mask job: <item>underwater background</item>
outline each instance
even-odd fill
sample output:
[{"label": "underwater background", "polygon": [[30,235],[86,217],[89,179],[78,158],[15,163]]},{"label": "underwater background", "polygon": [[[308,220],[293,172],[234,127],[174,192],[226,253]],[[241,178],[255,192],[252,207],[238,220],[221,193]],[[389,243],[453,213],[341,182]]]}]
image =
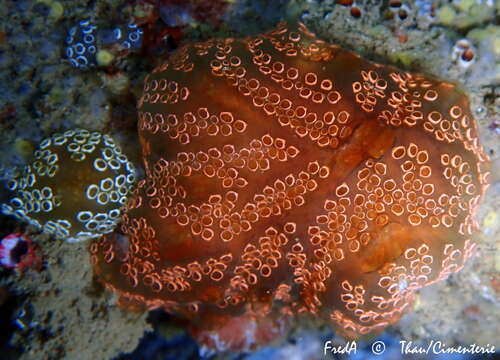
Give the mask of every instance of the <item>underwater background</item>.
[{"label": "underwater background", "polygon": [[[500,2],[496,0],[203,0],[59,0],[0,0],[0,41],[0,203],[6,203],[10,196],[6,184],[31,162],[33,152],[41,141],[54,133],[79,128],[110,134],[141,175],[140,145],[137,139],[137,104],[145,76],[183,44],[223,37],[242,37],[263,33],[284,20],[299,20],[320,38],[353,51],[368,59],[455,83],[468,95],[482,145],[490,158],[491,184],[476,216],[479,225],[477,254],[467,262],[463,270],[440,282],[419,291],[412,310],[378,336],[356,342],[356,351],[335,353],[324,349],[327,341],[342,348],[351,345],[323,323],[312,320],[297,324],[285,340],[251,352],[218,354],[201,349],[187,332],[185,322],[159,310],[141,314],[125,311],[116,305],[117,297],[105,289],[93,276],[87,242],[70,243],[59,240],[5,213],[0,214],[0,238],[6,239],[11,234],[24,234],[29,240],[26,246],[33,251],[31,261],[21,266],[0,266],[0,359],[160,359],[164,360],[203,359],[291,360],[340,359],[492,359],[499,355],[500,331]],[[401,340],[426,346],[433,340],[451,346],[476,344],[492,351],[480,354],[402,354]],[[373,345],[378,341],[384,342],[383,354],[377,355]]]}]

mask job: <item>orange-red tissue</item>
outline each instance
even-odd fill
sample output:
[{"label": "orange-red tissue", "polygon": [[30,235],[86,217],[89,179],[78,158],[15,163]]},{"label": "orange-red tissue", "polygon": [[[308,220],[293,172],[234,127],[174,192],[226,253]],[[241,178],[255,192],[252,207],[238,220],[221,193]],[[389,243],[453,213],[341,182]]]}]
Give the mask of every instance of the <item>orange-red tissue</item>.
[{"label": "orange-red tissue", "polygon": [[191,319],[197,339],[219,350],[248,348],[282,336],[294,315],[309,315],[330,321],[344,336],[355,337],[377,331],[398,320],[411,303],[416,290],[458,271],[474,251],[475,212],[487,186],[487,158],[480,145],[467,99],[454,85],[365,60],[355,54],[315,38],[303,25],[291,26],[284,23],[268,33],[245,39],[219,39],[186,46],[146,77],[139,105],[139,132],[146,174],[127,205],[122,221],[123,235],[106,236],[90,245],[96,275],[121,297],[122,304],[150,309],[159,307]]}]

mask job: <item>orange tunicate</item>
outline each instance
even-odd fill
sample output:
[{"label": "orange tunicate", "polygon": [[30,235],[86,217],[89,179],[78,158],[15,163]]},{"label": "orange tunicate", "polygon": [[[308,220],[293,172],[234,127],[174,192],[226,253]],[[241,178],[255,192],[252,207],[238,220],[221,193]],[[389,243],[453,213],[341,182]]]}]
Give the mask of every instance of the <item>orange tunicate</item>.
[{"label": "orange tunicate", "polygon": [[480,145],[468,100],[454,85],[362,59],[358,55],[317,39],[301,24],[292,27],[284,23],[268,33],[245,39],[220,39],[185,46],[146,77],[138,108],[138,124],[146,174],[126,207],[122,222],[122,235],[107,236],[91,244],[92,261],[98,278],[121,297],[121,304],[146,309],[160,308],[191,319],[197,339],[220,350],[243,349],[267,342],[282,334],[297,313],[329,320],[344,336],[356,337],[377,331],[397,321],[409,307],[416,290],[458,271],[474,251],[475,212],[487,186],[486,156]]}]

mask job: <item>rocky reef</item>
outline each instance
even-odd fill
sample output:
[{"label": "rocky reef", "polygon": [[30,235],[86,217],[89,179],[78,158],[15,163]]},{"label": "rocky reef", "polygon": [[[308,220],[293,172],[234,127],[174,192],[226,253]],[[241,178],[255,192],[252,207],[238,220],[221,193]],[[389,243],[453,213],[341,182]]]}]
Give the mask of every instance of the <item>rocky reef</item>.
[{"label": "rocky reef", "polygon": [[[96,357],[129,359],[167,355],[176,359],[195,358],[198,351],[185,329],[206,344],[200,356],[222,359],[324,358],[323,345],[330,339],[340,346],[347,344],[340,334],[361,333],[367,313],[369,325],[395,323],[376,339],[385,342],[388,354],[400,354],[398,339],[424,344],[436,339],[448,344],[498,345],[500,264],[498,238],[500,92],[500,71],[496,4],[482,1],[274,1],[133,1],[105,0],[77,2],[8,0],[0,4],[3,15],[0,30],[0,126],[3,133],[0,143],[1,202],[8,205],[2,220],[0,279],[0,314],[7,328],[1,339],[3,355],[12,359]],[[128,205],[118,232],[96,242],[88,253],[89,242],[66,243],[68,227],[60,225],[52,232],[50,212],[31,212],[32,224],[18,222],[9,213],[37,209],[38,193],[25,194],[31,175],[23,170],[38,161],[52,161],[42,148],[31,157],[43,139],[79,128],[109,136],[127,159],[134,167],[141,182]],[[360,194],[371,182],[359,189],[351,175],[386,183],[392,175],[397,187],[411,181],[412,188],[401,188],[404,200],[414,192],[430,197],[454,191],[469,199],[484,191],[486,182],[491,183],[481,207],[474,201],[463,203],[441,197],[433,200],[445,211],[432,215],[405,205],[399,217],[394,201],[381,212],[361,205],[368,228],[354,234],[341,225],[337,207],[343,206],[351,228],[354,208],[339,199]],[[210,353],[215,337],[232,318],[233,329],[247,330],[251,322],[265,325],[258,344],[281,338],[260,350],[246,348],[246,354]],[[268,31],[284,20],[303,22],[309,30],[296,31],[308,45],[298,49],[300,66],[279,59],[288,44]],[[379,323],[372,313],[392,311],[367,304],[392,286],[407,305]],[[209,73],[196,73],[201,86],[216,85],[225,102],[220,106],[187,107],[195,96],[207,103],[217,92],[194,87],[188,77],[204,66]],[[168,240],[161,246],[134,233],[139,218],[148,218],[149,226]],[[317,64],[336,66],[333,52],[346,59],[349,70],[362,62],[364,72],[341,71],[331,78]],[[363,244],[360,233],[373,230],[387,211],[387,222],[404,221],[403,229],[391,227],[388,234],[377,233]],[[419,257],[432,256],[432,264],[421,264],[415,278],[399,276],[398,260],[409,263],[405,274],[413,274],[411,247]],[[328,180],[334,182],[333,195],[340,198],[317,209],[312,200]],[[222,216],[211,220],[189,211],[209,194],[213,201],[205,201]],[[72,198],[54,218],[73,217],[86,209]],[[390,283],[378,289],[376,279],[359,277],[375,269],[385,271]],[[329,248],[320,236],[340,231],[344,241]],[[254,250],[239,246],[257,228],[262,230]],[[290,216],[283,200],[303,215],[272,225],[270,219]],[[163,307],[178,318],[157,310],[148,314],[125,311],[118,304],[134,309]],[[64,194],[86,194],[87,188],[74,191],[70,181],[50,185],[64,189]],[[280,258],[271,246],[281,233],[288,238]],[[248,55],[238,39],[254,35],[253,53]],[[170,249],[170,259],[149,259],[160,246]],[[402,233],[403,247],[389,247],[383,240]],[[133,287],[133,270],[148,259],[156,267],[137,269],[139,286]],[[306,190],[288,188],[287,174],[301,181]],[[236,258],[255,266],[234,274]],[[413,141],[398,131],[387,134],[384,128],[410,128]],[[359,353],[369,354],[374,341],[358,342]],[[153,274],[165,260],[172,265],[155,281]],[[44,175],[31,184],[46,196]],[[169,223],[158,228],[157,209],[161,208]],[[366,119],[374,117],[384,126],[365,129]],[[420,93],[420,98],[397,97],[404,89]],[[174,110],[175,120],[160,108],[163,101]],[[377,257],[359,256],[378,244]],[[330,105],[333,117],[311,107]],[[184,248],[178,234],[199,245]],[[98,233],[109,232],[120,218],[114,211],[113,223]],[[486,156],[490,158],[490,178],[484,177]],[[255,212],[259,220],[241,217],[243,211]],[[330,170],[326,178],[315,177],[325,165]],[[449,275],[446,280],[421,289],[424,284]],[[158,202],[152,190],[168,192]],[[68,174],[83,172],[77,164],[71,166]],[[425,184],[433,186],[433,194],[423,194]],[[92,66],[79,66],[82,54]],[[341,298],[329,298],[321,285]],[[329,149],[339,154],[329,159],[324,155]],[[439,222],[434,229],[429,221],[434,215]],[[230,279],[240,274],[240,288]],[[364,128],[365,142],[355,137]],[[379,269],[379,265],[392,262],[396,266]],[[278,195],[283,186],[290,198]],[[105,289],[101,283],[117,291],[118,296]],[[205,333],[192,324],[207,325]],[[429,240],[412,244],[412,237]],[[197,260],[201,268],[186,267]],[[368,178],[358,173],[367,166]],[[332,267],[324,256],[332,253]],[[467,235],[477,225],[480,233]],[[396,146],[404,147],[404,160]],[[297,314],[298,321],[283,320]],[[297,161],[292,168],[283,160]],[[261,255],[267,248],[274,257]],[[265,130],[274,121],[275,131]],[[255,210],[243,206],[254,202]],[[420,284],[418,274],[428,278]],[[284,182],[275,184],[270,175]],[[291,69],[299,69],[295,79]]]}]

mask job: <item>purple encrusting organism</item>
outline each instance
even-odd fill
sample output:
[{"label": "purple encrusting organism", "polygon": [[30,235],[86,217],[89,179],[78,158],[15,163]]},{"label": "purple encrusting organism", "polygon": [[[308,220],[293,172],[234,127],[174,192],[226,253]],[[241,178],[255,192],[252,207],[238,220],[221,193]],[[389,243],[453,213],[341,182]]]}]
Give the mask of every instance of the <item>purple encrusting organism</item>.
[{"label": "purple encrusting organism", "polygon": [[34,246],[30,238],[24,234],[20,233],[13,233],[0,240],[0,265],[7,268],[24,270],[28,268],[32,268],[37,266],[41,263],[41,259],[37,255],[35,251]]}]

